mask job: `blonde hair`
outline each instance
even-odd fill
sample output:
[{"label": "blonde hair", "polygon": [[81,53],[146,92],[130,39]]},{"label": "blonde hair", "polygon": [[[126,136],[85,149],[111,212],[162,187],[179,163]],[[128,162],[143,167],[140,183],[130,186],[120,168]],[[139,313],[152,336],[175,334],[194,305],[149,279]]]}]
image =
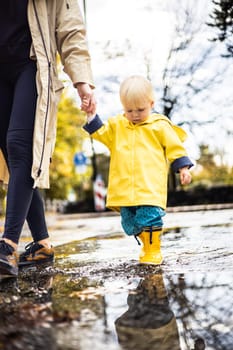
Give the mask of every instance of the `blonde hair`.
[{"label": "blonde hair", "polygon": [[142,107],[142,106],[146,101],[146,103],[150,102],[154,102],[155,99],[154,94],[153,87],[150,81],[144,77],[139,75],[134,75],[127,78],[121,83],[120,88],[120,99],[123,106],[123,107],[136,109]]}]

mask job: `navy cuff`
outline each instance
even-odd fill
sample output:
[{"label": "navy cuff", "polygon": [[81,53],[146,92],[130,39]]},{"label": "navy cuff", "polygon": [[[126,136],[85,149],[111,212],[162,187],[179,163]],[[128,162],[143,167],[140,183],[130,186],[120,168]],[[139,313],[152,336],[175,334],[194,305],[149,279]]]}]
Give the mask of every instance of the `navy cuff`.
[{"label": "navy cuff", "polygon": [[193,164],[189,158],[190,157],[185,156],[181,157],[177,159],[171,164],[171,167],[174,173],[178,172],[180,168],[186,167],[190,168],[194,165]]},{"label": "navy cuff", "polygon": [[93,133],[103,126],[103,122],[102,121],[98,115],[97,113],[95,117],[90,123],[86,123],[83,127],[89,134],[92,134]]}]

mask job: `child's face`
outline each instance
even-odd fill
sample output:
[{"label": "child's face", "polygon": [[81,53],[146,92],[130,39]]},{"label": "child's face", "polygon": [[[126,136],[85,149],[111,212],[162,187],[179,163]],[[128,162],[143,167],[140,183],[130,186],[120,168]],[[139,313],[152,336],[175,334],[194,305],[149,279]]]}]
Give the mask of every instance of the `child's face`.
[{"label": "child's face", "polygon": [[135,124],[138,124],[146,120],[151,113],[151,110],[154,104],[153,102],[144,102],[142,105],[135,109],[132,109],[128,106],[124,106],[125,116],[128,120],[129,121]]}]

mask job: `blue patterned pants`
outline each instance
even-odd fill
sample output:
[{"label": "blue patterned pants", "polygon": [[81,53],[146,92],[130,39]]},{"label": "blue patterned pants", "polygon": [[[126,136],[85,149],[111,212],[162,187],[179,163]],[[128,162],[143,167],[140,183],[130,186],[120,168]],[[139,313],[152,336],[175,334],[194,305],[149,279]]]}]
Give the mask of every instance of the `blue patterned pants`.
[{"label": "blue patterned pants", "polygon": [[161,208],[156,206],[152,206],[142,205],[144,206],[139,206],[121,207],[120,209],[121,219],[121,223],[124,230],[127,235],[137,235],[141,233],[145,227],[151,227],[153,226],[162,228],[163,224],[162,218],[165,214],[165,211]]}]

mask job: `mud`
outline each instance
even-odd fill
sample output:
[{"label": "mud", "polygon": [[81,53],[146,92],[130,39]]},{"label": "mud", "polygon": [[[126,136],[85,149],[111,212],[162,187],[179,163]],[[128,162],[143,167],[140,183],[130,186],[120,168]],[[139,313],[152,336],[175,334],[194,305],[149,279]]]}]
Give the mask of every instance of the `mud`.
[{"label": "mud", "polygon": [[201,349],[228,350],[233,348],[233,295],[232,291],[233,281],[232,267],[233,259],[233,210],[207,212],[179,213],[168,216],[162,242],[164,261],[160,267],[138,264],[139,247],[134,239],[123,234],[118,217],[102,217],[90,219],[85,218],[65,217],[51,218],[56,246],[56,259],[53,265],[36,268],[21,269],[17,279],[0,280],[0,349],[9,350],[27,349],[76,350],[90,350],[94,349],[123,350],[131,349],[146,350],[182,350]]}]

